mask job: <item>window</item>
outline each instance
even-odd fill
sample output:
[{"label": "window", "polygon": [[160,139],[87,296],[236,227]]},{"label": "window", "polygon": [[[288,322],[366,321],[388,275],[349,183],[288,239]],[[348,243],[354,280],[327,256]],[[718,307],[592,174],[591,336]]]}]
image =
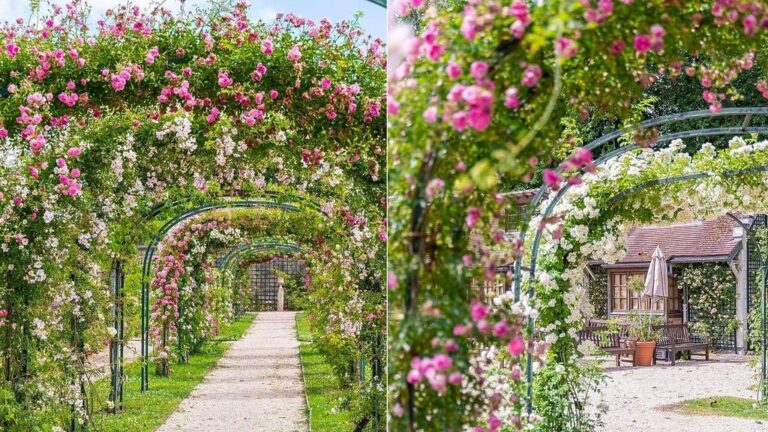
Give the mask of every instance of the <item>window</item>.
[{"label": "window", "polygon": [[[633,292],[628,288],[629,282],[632,278],[639,278],[644,281],[646,275],[647,269],[634,269],[630,270],[608,270],[609,285],[610,311],[619,313],[633,311],[647,311],[652,307],[652,311],[663,312],[663,299],[658,299],[653,301],[649,298],[642,298],[642,292],[638,293]],[[674,282],[674,279],[669,278],[669,293],[670,297],[667,300],[667,312],[675,312],[681,310],[681,302],[679,292]]]}]

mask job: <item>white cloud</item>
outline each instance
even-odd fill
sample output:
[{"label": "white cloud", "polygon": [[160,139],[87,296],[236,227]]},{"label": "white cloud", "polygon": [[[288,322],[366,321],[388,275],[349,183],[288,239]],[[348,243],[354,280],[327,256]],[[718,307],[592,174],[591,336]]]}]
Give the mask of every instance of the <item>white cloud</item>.
[{"label": "white cloud", "polygon": [[270,7],[263,7],[259,8],[252,8],[248,14],[252,19],[256,20],[260,20],[266,22],[270,22],[274,20],[276,15],[278,11]]},{"label": "white cloud", "polygon": [[26,1],[10,0],[0,0],[0,21],[12,21],[20,17],[26,20],[29,16],[29,10]]}]

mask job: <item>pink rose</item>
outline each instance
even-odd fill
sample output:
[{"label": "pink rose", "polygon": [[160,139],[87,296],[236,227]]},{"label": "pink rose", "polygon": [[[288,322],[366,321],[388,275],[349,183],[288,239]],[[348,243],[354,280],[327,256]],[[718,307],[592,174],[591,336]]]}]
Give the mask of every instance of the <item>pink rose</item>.
[{"label": "pink rose", "polygon": [[449,77],[453,79],[458,78],[461,74],[462,73],[461,68],[458,64],[452,61],[449,61],[446,67],[446,72]]},{"label": "pink rose", "polygon": [[437,107],[433,106],[431,106],[425,110],[423,114],[423,117],[426,122],[430,124],[435,123],[437,119],[438,113]]},{"label": "pink rose", "polygon": [[273,52],[273,45],[271,37],[262,41],[261,46],[262,52],[267,55],[271,55]]},{"label": "pink rose", "polygon": [[651,49],[652,43],[650,36],[641,34],[635,37],[634,42],[634,46],[635,50],[639,53],[645,53]]},{"label": "pink rose", "polygon": [[476,226],[479,219],[481,215],[481,210],[475,207],[470,207],[467,212],[466,221],[465,219],[466,224],[469,228],[473,228]]},{"label": "pink rose", "polygon": [[287,58],[290,60],[295,62],[299,60],[301,60],[300,59],[302,55],[299,49],[299,45],[293,45],[289,52],[288,51]]},{"label": "pink rose", "polygon": [[419,383],[423,378],[422,374],[417,370],[415,369],[411,369],[408,374],[406,379],[409,384],[413,385]]},{"label": "pink rose", "polygon": [[9,58],[14,58],[19,53],[20,49],[19,47],[12,42],[9,42],[6,46],[6,51]]},{"label": "pink rose", "polygon": [[524,342],[522,337],[516,337],[509,342],[508,347],[508,353],[514,356],[518,356],[522,354],[524,350]]},{"label": "pink rose", "polygon": [[543,171],[543,180],[545,184],[549,186],[553,190],[558,190],[563,179],[557,172],[553,170],[548,168]]},{"label": "pink rose", "polygon": [[487,307],[478,301],[474,301],[471,306],[470,311],[471,318],[476,322],[484,319],[488,315],[489,311]]},{"label": "pink rose", "polygon": [[480,80],[484,78],[488,71],[488,63],[481,61],[474,61],[470,67],[470,73],[476,80]]},{"label": "pink rose", "polygon": [[560,57],[568,59],[574,57],[576,54],[578,49],[574,41],[566,37],[562,37],[555,41],[556,54]]},{"label": "pink rose", "polygon": [[537,65],[528,65],[524,71],[521,81],[522,84],[527,87],[533,87],[537,85],[543,74],[541,68]]}]

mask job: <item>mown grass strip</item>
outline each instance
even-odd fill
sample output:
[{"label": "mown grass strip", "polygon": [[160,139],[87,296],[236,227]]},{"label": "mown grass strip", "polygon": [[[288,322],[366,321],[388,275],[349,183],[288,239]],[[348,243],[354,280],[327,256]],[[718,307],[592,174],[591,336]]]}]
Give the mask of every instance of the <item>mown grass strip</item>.
[{"label": "mown grass strip", "polygon": [[768,420],[768,407],[759,403],[755,400],[728,396],[717,396],[688,400],[665,407],[668,410],[688,415],[705,415],[735,417],[756,420]]},{"label": "mown grass strip", "polygon": [[350,411],[342,408],[345,394],[338,381],[336,375],[317,348],[311,341],[308,319],[303,312],[297,314],[297,332],[300,343],[300,352],[304,375],[305,389],[309,405],[311,427],[313,432],[348,432],[353,430],[355,426],[352,420]]}]

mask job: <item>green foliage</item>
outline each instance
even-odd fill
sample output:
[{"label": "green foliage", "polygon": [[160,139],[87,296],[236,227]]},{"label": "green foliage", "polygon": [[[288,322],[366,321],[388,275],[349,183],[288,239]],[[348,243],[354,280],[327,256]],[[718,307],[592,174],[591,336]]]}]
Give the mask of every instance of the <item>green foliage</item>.
[{"label": "green foliage", "polygon": [[299,274],[292,275],[284,274],[283,276],[285,283],[284,282],[285,296],[285,310],[299,311],[308,309],[311,307],[308,303],[308,292],[305,285],[303,275]]},{"label": "green foliage", "polygon": [[590,363],[582,367],[566,366],[559,366],[555,368],[546,368],[535,376],[533,401],[542,420],[536,426],[536,430],[545,431],[580,432],[597,428],[602,422],[599,415],[593,416],[584,415],[583,408],[588,402],[590,393],[598,391],[605,382],[606,378],[602,373],[597,363]]},{"label": "green foliage", "polygon": [[657,330],[653,327],[664,324],[662,318],[657,315],[652,315],[644,314],[633,310],[627,317],[627,320],[638,325],[630,325],[627,330],[630,337],[635,338],[639,342],[657,342],[662,337],[663,333],[661,330]]},{"label": "green foliage", "polygon": [[709,264],[692,264],[684,266],[677,280],[680,289],[686,288],[688,292],[690,310],[695,316],[694,322],[698,332],[707,333],[713,341],[732,339],[734,332],[740,324],[735,315],[737,297],[735,276],[726,264]]},{"label": "green foliage", "polygon": [[[381,336],[384,326],[384,245],[378,234],[384,230],[386,186],[381,172],[386,164],[384,102],[386,78],[384,43],[365,36],[354,22],[313,25],[288,14],[271,24],[248,19],[245,3],[225,0],[182,16],[171,16],[155,5],[142,10],[126,3],[109,11],[100,30],[85,27],[97,20],[84,2],[73,2],[73,8],[43,7],[37,19],[9,26],[0,36],[0,75],[4,94],[0,98],[0,236],[0,309],[9,315],[1,319],[0,358],[9,358],[10,370],[0,362],[3,374],[39,390],[45,399],[13,386],[20,407],[32,420],[47,407],[64,410],[84,396],[70,390],[83,371],[79,356],[102,351],[110,336],[111,300],[105,275],[113,259],[127,260],[126,297],[127,336],[137,335],[140,285],[137,245],[147,245],[161,226],[188,209],[247,198],[295,205],[296,213],[281,219],[280,212],[258,212],[244,232],[253,238],[270,233],[270,225],[282,228],[279,233],[299,239],[312,251],[310,272],[317,282],[306,305],[315,309],[321,333],[337,332],[333,342],[345,347],[345,362],[383,352],[383,337],[369,338],[374,327]],[[180,326],[184,329],[178,356],[206,349],[206,343],[230,317],[239,296],[218,280],[210,280],[212,258],[193,257],[188,274],[175,288],[152,287],[151,302],[168,294],[169,310],[159,316],[170,331],[177,311],[173,291],[180,290]],[[354,323],[366,319],[366,333],[340,331],[341,315]],[[200,241],[213,255],[229,244],[209,238]],[[16,121],[21,112],[28,112],[34,124]],[[11,43],[19,48],[18,56],[7,51]],[[85,409],[77,418],[85,422],[89,414]],[[31,150],[32,137],[43,144]],[[44,29],[49,18],[57,30]],[[296,46],[300,59],[288,55]],[[64,102],[77,93],[76,103]],[[290,227],[278,220],[293,220]]]},{"label": "green foliage", "polygon": [[[463,7],[430,3],[406,15],[422,45],[418,54],[404,53],[403,66],[390,78],[389,155],[389,266],[391,273],[389,350],[391,407],[405,407],[405,413],[392,415],[394,427],[404,429],[449,429],[457,425],[486,426],[488,399],[472,397],[486,390],[485,386],[459,394],[438,395],[427,387],[415,389],[406,382],[413,358],[434,355],[469,314],[470,280],[482,280],[490,269],[513,262],[519,249],[528,261],[531,245],[498,239],[504,209],[518,204],[514,198],[505,201],[503,191],[538,181],[544,168],[556,166],[579,145],[606,132],[648,117],[664,109],[701,107],[701,100],[687,107],[685,100],[700,97],[704,88],[693,82],[713,78],[708,91],[731,96],[735,85],[753,90],[760,72],[748,80],[734,84],[746,52],[757,52],[766,44],[765,32],[747,36],[737,23],[723,23],[710,12],[711,1],[613,2],[613,11],[595,22],[585,19],[595,2],[571,1],[526,2],[530,23],[517,38],[509,34],[518,17],[507,12],[514,2],[479,1]],[[539,259],[538,270],[550,273],[552,284],[533,282],[539,309],[536,332],[556,336],[544,371],[553,392],[563,385],[580,386],[579,380],[567,381],[551,369],[570,365],[577,356],[575,344],[567,336],[582,319],[579,308],[582,291],[571,292],[588,254],[568,231],[576,226],[587,227],[589,239],[598,239],[619,229],[613,218],[637,222],[673,220],[679,214],[668,206],[666,197],[684,195],[691,185],[666,185],[619,202],[608,202],[616,193],[653,179],[692,172],[721,172],[736,167],[755,166],[765,162],[762,152],[759,160],[724,156],[713,162],[702,156],[691,162],[682,157],[653,165],[636,176],[617,166],[617,176],[592,187],[589,196],[603,214],[580,217],[563,227],[564,241],[554,240],[546,233],[541,244],[556,252]],[[594,430],[588,419],[580,424],[546,423],[569,414],[578,423],[584,414],[574,397],[589,389],[586,383],[583,388],[537,397],[535,407],[545,418],[541,431]],[[653,25],[664,26],[663,49],[639,52],[632,48],[635,36],[648,33]],[[468,338],[451,358],[463,370],[470,370],[470,360],[479,355],[474,339]],[[740,178],[741,185],[717,179],[708,184],[715,190],[723,189],[737,197],[739,186],[759,187],[763,175]],[[559,56],[552,48],[566,37],[578,47],[573,57]],[[527,65],[541,67],[541,79],[532,86],[521,85]],[[475,93],[482,94],[490,105],[485,113],[465,102]],[[533,220],[528,234],[558,226],[558,218],[548,221]],[[557,216],[564,219],[586,207],[579,199]],[[487,74],[479,79],[469,72],[480,61],[488,66]],[[466,114],[481,119],[480,124],[463,125],[455,120]],[[623,41],[627,47],[616,54],[610,51],[614,41]],[[664,88],[674,87],[676,93],[666,105]],[[507,90],[516,96],[520,106],[509,107]],[[724,106],[740,104],[742,99],[728,96]],[[755,70],[765,65],[766,58],[755,57]],[[452,63],[460,70],[452,77],[447,71]],[[591,253],[604,245],[590,244]],[[659,90],[648,90],[657,81]],[[692,79],[685,78],[689,67]]]},{"label": "green foliage", "polygon": [[601,266],[592,266],[590,269],[594,277],[590,277],[589,283],[587,289],[587,293],[589,297],[589,302],[593,309],[593,317],[599,319],[604,319],[608,318],[608,281],[607,270]]}]

